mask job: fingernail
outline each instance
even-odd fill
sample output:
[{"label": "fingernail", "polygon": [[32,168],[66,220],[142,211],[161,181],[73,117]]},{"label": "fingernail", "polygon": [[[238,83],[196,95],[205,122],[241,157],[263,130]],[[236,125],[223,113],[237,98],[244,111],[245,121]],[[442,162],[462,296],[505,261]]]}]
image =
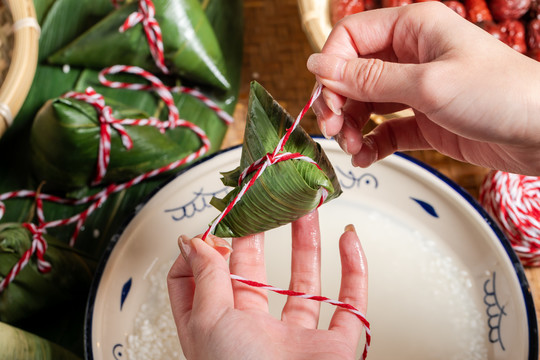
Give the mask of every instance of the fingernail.
[{"label": "fingernail", "polygon": [[340,132],[334,136],[341,148],[346,154],[351,155],[348,150],[347,145],[347,140],[343,134],[344,133]]},{"label": "fingernail", "polygon": [[317,89],[320,85],[317,81],[316,81],[311,93],[310,98],[314,95]]},{"label": "fingernail", "polygon": [[323,98],[325,102],[328,107],[335,115],[339,116],[343,113],[342,112],[341,108],[336,105],[330,92],[325,87],[322,92]]},{"label": "fingernail", "polygon": [[331,137],[327,135],[326,128],[326,122],[324,120],[320,120],[322,121],[319,121],[319,127],[323,136],[327,139],[331,139]]},{"label": "fingernail", "polygon": [[356,233],[356,232],[355,228],[353,224],[349,224],[345,226],[345,231],[351,231]]},{"label": "fingernail", "polygon": [[226,257],[231,254],[233,250],[229,243],[225,240],[221,238],[217,237],[213,235],[209,235],[206,239],[206,242],[211,246],[223,256]]},{"label": "fingernail", "polygon": [[181,235],[178,239],[178,243],[180,251],[185,261],[189,263],[189,256],[192,250],[192,245],[191,238],[190,238],[185,235]]}]

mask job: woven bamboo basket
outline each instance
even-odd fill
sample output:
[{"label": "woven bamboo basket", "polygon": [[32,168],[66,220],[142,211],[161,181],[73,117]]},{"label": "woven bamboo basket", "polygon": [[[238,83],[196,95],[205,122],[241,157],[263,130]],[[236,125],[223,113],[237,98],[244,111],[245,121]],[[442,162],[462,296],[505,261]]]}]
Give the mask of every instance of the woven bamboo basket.
[{"label": "woven bamboo basket", "polygon": [[0,89],[0,138],[12,123],[14,118],[20,109],[31,87],[37,65],[39,36],[40,32],[36,16],[33,0],[6,0],[0,5],[3,16],[3,21],[1,29],[5,43],[1,44],[3,52],[1,61],[5,66],[2,83]]},{"label": "woven bamboo basket", "polygon": [[303,29],[314,51],[320,51],[322,48],[328,36],[332,29],[332,26],[330,18],[330,0],[298,0],[298,5]]}]

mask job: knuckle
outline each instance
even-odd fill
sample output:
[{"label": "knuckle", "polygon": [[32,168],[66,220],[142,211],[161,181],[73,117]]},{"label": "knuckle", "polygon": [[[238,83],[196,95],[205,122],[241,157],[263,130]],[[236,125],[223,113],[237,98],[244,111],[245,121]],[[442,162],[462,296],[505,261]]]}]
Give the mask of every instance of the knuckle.
[{"label": "knuckle", "polygon": [[346,65],[353,67],[347,71],[347,72],[358,88],[357,90],[361,93],[367,95],[377,89],[381,80],[381,76],[384,70],[385,65],[382,60],[374,58],[370,58],[366,60],[350,62]]}]

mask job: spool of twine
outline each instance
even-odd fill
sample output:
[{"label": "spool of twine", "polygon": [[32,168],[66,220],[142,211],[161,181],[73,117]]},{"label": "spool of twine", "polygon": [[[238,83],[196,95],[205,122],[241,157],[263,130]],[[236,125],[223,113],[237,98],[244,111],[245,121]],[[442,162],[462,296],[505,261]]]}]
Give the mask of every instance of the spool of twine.
[{"label": "spool of twine", "polygon": [[486,175],[481,187],[479,197],[479,202],[498,224],[510,241],[513,248],[525,266],[540,266],[540,177],[521,175],[499,171],[492,171]]}]

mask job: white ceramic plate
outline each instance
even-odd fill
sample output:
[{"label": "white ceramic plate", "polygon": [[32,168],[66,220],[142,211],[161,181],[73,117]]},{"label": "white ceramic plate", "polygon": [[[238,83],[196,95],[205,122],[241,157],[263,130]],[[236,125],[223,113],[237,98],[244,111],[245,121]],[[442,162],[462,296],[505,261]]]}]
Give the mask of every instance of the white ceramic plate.
[{"label": "white ceramic plate", "polygon": [[[454,183],[432,169],[404,155],[395,154],[367,169],[352,168],[349,157],[342,152],[333,140],[318,139],[335,167],[344,191],[342,196],[320,208],[322,239],[322,295],[337,299],[340,279],[340,268],[337,240],[346,224],[354,224],[363,244],[369,263],[369,302],[367,316],[372,325],[373,341],[369,359],[507,359],[538,359],[537,321],[531,295],[522,267],[506,239],[472,198]],[[121,233],[115,238],[101,263],[90,295],[85,332],[87,359],[127,359],[128,336],[137,331],[134,318],[141,313],[141,305],[152,297],[153,274],[178,256],[177,241],[179,234],[193,235],[204,232],[208,224],[218,213],[208,202],[215,193],[221,196],[227,191],[220,182],[219,172],[236,168],[242,149],[238,147],[220,153],[187,169],[154,194],[137,212]],[[289,227],[285,226],[267,233],[266,252],[269,285],[287,288],[289,279],[290,249]],[[271,312],[278,317],[284,300],[281,295],[270,295]],[[323,304],[320,327],[326,327],[334,310],[332,306]]]}]

